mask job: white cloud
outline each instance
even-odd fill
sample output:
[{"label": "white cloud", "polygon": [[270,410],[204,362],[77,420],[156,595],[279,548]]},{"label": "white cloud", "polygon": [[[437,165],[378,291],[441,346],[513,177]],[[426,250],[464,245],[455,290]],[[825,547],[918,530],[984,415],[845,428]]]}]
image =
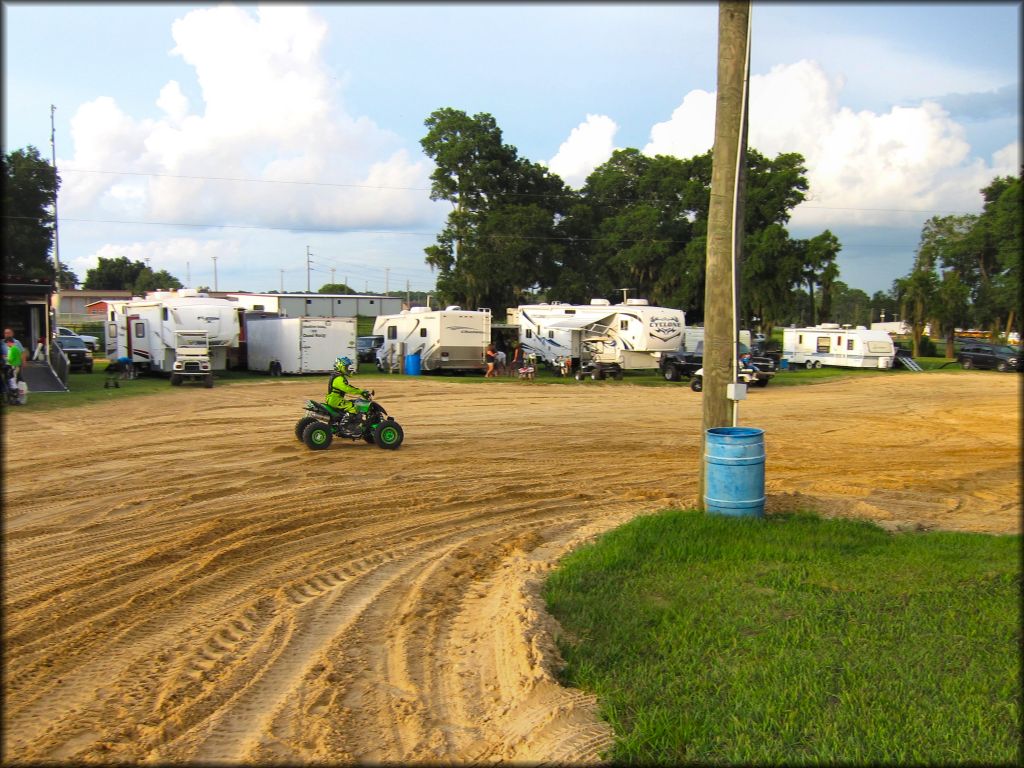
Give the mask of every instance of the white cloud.
[{"label": "white cloud", "polygon": [[[809,201],[794,210],[792,224],[804,226],[837,226],[841,224],[896,225],[918,222],[909,218],[906,210],[969,211],[981,208],[979,190],[998,173],[1016,173],[1014,159],[1020,151],[1009,146],[994,157],[992,166],[973,156],[964,131],[939,105],[926,100],[915,106],[896,106],[883,114],[867,111],[855,112],[838,104],[843,84],[842,78],[829,79],[818,63],[806,60],[774,67],[768,74],[752,76],[750,90],[749,146],[772,158],[780,152],[798,152],[806,159]],[[653,126],[644,154],[669,154],[685,158],[705,152],[713,146],[715,95],[695,90],[687,95],[668,121]]]},{"label": "white cloud", "polygon": [[112,260],[124,257],[133,262],[149,263],[154,271],[166,270],[184,283],[190,272],[193,277],[211,270],[212,256],[237,258],[241,249],[238,240],[228,240],[208,241],[191,238],[172,238],[163,240],[137,241],[124,244],[104,244],[88,255],[72,259],[71,269],[83,280],[90,269],[97,267],[99,257]]},{"label": "white cloud", "polygon": [[[202,100],[194,112],[178,81],[168,81],[154,102],[160,111],[156,118],[137,118],[124,113],[112,98],[101,97],[80,106],[70,123],[75,157],[60,161],[64,180],[61,196],[62,214],[71,217],[122,215],[164,222],[252,225],[288,228],[343,229],[418,225],[438,222],[437,205],[428,199],[430,162],[411,159],[395,135],[366,118],[345,114],[333,77],[321,58],[328,25],[306,7],[286,5],[261,7],[255,12],[225,5],[190,11],[172,25],[175,47],[170,51],[194,69]],[[78,173],[74,170],[119,172],[111,173]]]},{"label": "white cloud", "polygon": [[614,150],[614,137],[618,129],[617,124],[608,116],[588,114],[585,121],[572,130],[568,139],[560,145],[558,152],[548,164],[551,171],[559,176],[570,186],[581,187],[591,172],[597,167],[609,159]]}]

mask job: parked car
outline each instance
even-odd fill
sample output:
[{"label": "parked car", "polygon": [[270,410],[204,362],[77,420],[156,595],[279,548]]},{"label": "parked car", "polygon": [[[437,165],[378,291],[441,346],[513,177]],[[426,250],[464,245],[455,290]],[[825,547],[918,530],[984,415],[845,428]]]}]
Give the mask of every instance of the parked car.
[{"label": "parked car", "polygon": [[358,336],[356,341],[357,359],[358,362],[368,362],[372,363],[376,361],[377,350],[384,345],[384,336],[380,335]]},{"label": "parked car", "polygon": [[68,328],[57,326],[57,333],[59,337],[77,337],[82,339],[86,346],[90,351],[95,352],[98,346],[98,339],[97,337],[85,334],[79,334]]},{"label": "parked car", "polygon": [[1022,355],[1021,350],[1007,345],[1002,345],[980,342],[968,342],[962,346],[958,355],[958,360],[964,369],[980,368],[987,369],[993,368],[999,371],[1022,371]]},{"label": "parked car", "polygon": [[[699,341],[692,353],[680,351],[662,354],[659,364],[660,369],[665,379],[669,381],[678,381],[695,376],[703,365],[703,341]],[[777,369],[777,363],[775,359],[767,356],[752,354],[751,361],[756,369],[774,375]],[[740,355],[748,354],[752,351],[744,343],[738,342]]]},{"label": "parked car", "polygon": [[83,340],[77,336],[58,335],[55,340],[63,351],[69,362],[69,370],[73,371],[80,370],[89,373],[93,371],[93,356]]}]

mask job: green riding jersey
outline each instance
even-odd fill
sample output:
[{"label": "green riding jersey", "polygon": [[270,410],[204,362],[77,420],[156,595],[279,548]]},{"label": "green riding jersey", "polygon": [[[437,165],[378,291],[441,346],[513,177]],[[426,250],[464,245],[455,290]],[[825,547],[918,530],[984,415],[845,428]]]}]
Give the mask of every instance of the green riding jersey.
[{"label": "green riding jersey", "polygon": [[350,384],[346,376],[339,371],[331,374],[328,387],[328,392],[324,403],[336,410],[340,410],[350,413],[355,413],[355,406],[352,401],[345,399],[344,394],[360,396],[363,390]]}]

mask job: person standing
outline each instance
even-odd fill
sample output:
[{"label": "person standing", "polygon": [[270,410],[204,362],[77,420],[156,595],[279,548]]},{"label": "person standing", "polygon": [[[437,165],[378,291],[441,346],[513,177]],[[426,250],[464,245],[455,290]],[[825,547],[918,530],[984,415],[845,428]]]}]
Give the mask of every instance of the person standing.
[{"label": "person standing", "polygon": [[15,338],[12,328],[5,328],[3,333],[4,335],[4,344],[6,348],[7,339],[11,339],[19,349],[24,357],[24,346]]},{"label": "person standing", "polygon": [[523,355],[523,350],[520,343],[516,342],[513,347],[511,363],[509,367],[509,374],[514,376],[518,374],[519,370],[525,366],[525,361]]},{"label": "person standing", "polygon": [[8,386],[12,391],[17,389],[20,376],[23,357],[22,349],[16,344],[13,336],[5,339],[6,352],[5,361],[9,377],[8,382]]},{"label": "person standing", "polygon": [[491,378],[496,377],[495,367],[496,363],[496,353],[493,343],[487,346],[485,353],[485,359],[486,367],[485,378]]}]

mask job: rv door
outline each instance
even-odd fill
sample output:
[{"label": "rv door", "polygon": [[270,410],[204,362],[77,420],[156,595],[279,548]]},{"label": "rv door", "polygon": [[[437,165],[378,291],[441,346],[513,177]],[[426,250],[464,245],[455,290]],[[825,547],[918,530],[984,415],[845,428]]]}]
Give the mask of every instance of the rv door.
[{"label": "rv door", "polygon": [[136,316],[129,316],[128,321],[127,346],[128,352],[127,356],[135,363],[151,364],[152,360],[149,327],[148,320],[140,319]]}]

